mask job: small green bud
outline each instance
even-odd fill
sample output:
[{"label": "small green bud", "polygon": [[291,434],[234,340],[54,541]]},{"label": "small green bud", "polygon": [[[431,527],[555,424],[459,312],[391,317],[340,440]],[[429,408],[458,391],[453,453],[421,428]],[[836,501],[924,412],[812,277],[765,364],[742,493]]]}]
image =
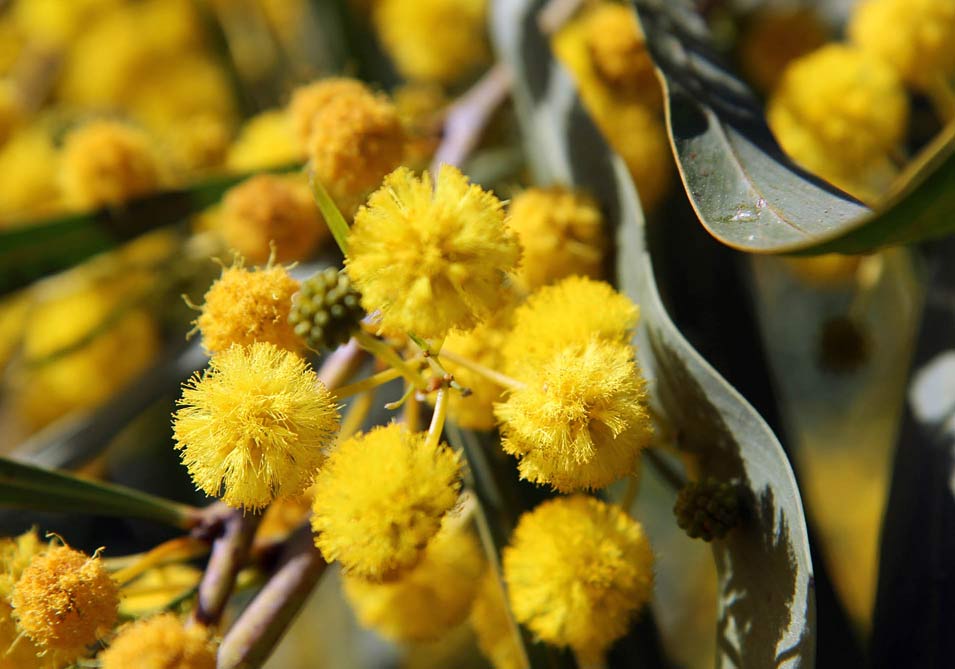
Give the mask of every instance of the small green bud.
[{"label": "small green bud", "polygon": [[738,488],[732,483],[718,481],[712,477],[702,481],[687,483],[680,491],[674,506],[677,523],[692,538],[700,538],[708,542],[716,538],[722,538],[740,522],[740,508]]},{"label": "small green bud", "polygon": [[330,266],[303,281],[299,292],[294,295],[289,318],[297,335],[303,338],[309,347],[315,350],[332,349],[346,342],[358,328],[365,313],[360,304],[360,295],[350,281],[345,271]]}]

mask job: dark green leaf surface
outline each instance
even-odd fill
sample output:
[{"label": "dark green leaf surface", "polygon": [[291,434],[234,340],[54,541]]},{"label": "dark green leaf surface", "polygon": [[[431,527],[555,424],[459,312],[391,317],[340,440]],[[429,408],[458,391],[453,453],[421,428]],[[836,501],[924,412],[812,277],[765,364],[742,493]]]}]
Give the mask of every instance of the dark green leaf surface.
[{"label": "dark green leaf surface", "polygon": [[760,253],[863,253],[887,245],[938,237],[955,232],[955,130],[940,138],[916,173],[903,180],[904,188],[891,195],[876,214],[828,184],[803,172],[784,156],[766,124],[759,102],[714,51],[708,28],[690,0],[632,0],[647,38],[648,48],[662,76],[670,135],[682,180],[701,222],[713,236],[733,248]]},{"label": "dark green leaf surface", "polygon": [[121,486],[84,479],[60,472],[0,457],[0,505],[42,511],[77,513],[147,519],[164,524],[187,529],[195,511],[190,507]]},{"label": "dark green leaf surface", "polygon": [[555,62],[535,19],[540,3],[500,0],[495,6],[493,30],[501,56],[513,69],[516,86],[514,93],[530,159],[538,183],[560,182],[584,188],[598,198],[615,230],[619,288],[640,304],[643,323],[637,338],[639,357],[655,403],[679,432],[681,447],[698,456],[702,475],[739,482],[744,489],[745,522],[713,547],[720,579],[717,665],[763,669],[767,667],[812,667],[814,662],[814,604],[811,562],[801,500],[787,460],[775,436],[758,414],[692,349],[672,323],[660,301],[644,236],[644,220],[634,188],[621,162],[607,148],[582,107],[569,77]]}]

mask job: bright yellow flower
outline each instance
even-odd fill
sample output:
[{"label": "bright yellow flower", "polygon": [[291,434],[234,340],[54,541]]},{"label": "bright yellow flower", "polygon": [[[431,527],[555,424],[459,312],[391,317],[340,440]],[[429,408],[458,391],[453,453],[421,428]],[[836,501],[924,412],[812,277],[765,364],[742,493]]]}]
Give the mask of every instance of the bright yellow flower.
[{"label": "bright yellow flower", "polygon": [[955,4],[949,0],[863,0],[854,5],[848,28],[848,34],[851,41],[865,51],[885,61],[904,79],[919,88],[931,89],[936,83],[955,76]]},{"label": "bright yellow flower", "polygon": [[616,92],[640,96],[654,108],[660,104],[661,90],[655,74],[655,67],[647,50],[644,37],[631,7],[613,2],[600,2],[583,15],[582,21],[586,35],[585,42],[594,70],[603,81]]},{"label": "bright yellow flower", "polygon": [[386,98],[367,92],[331,98],[312,118],[310,135],[307,146],[307,155],[317,178],[325,187],[338,206],[348,218],[352,217],[368,194],[380,185],[384,177],[400,165],[405,152],[405,137],[404,128],[393,104]]},{"label": "bright yellow flower", "polygon": [[823,46],[829,38],[827,27],[812,7],[768,6],[755,12],[747,18],[738,42],[738,57],[742,71],[750,83],[763,93],[769,93],[776,85],[790,62]]},{"label": "bright yellow flower", "polygon": [[146,134],[128,125],[114,121],[102,120],[88,123],[69,133],[64,142],[61,170],[61,179],[64,196],[70,207],[89,208],[105,205],[115,205],[157,189],[163,182],[162,170],[157,152]]},{"label": "bright yellow flower", "polygon": [[214,355],[204,373],[196,375],[185,385],[173,423],[176,446],[197,487],[212,496],[219,496],[230,506],[251,509],[263,508],[276,498],[298,495],[309,486],[324,458],[323,450],[331,441],[338,426],[338,412],[328,391],[301,357],[268,343],[257,342],[247,346],[235,346]]},{"label": "bright yellow flower", "polygon": [[204,347],[209,353],[223,352],[234,344],[247,345],[256,342],[268,342],[285,349],[296,351],[302,349],[302,342],[295,334],[289,319],[293,295],[299,288],[299,282],[290,276],[284,267],[276,266],[264,269],[245,269],[240,263],[223,270],[219,279],[215,281],[205,295],[201,314],[195,323],[202,334]]},{"label": "bright yellow flower", "polygon": [[440,142],[442,115],[449,103],[448,97],[439,85],[417,82],[412,82],[397,87],[392,93],[395,106],[406,132],[404,165],[415,170],[425,169],[430,162]]},{"label": "bright yellow flower", "polygon": [[0,228],[18,219],[34,217],[57,210],[60,204],[60,189],[58,178],[60,157],[53,143],[52,136],[44,126],[38,124],[20,128],[0,149],[0,173],[6,175],[0,181]]},{"label": "bright yellow flower", "polygon": [[295,89],[289,102],[287,112],[293,135],[297,140],[303,154],[313,132],[315,118],[328,104],[337,99],[343,99],[351,103],[372,94],[371,90],[360,80],[344,77],[329,77]]},{"label": "bright yellow flower", "polygon": [[32,43],[36,43],[45,48],[63,48],[103,13],[121,4],[121,0],[71,0],[67,3],[60,0],[29,0],[25,2],[16,2],[9,9],[21,30],[27,35]]},{"label": "bright yellow flower", "polygon": [[193,626],[187,630],[178,618],[169,612],[147,619],[139,620],[123,628],[107,649],[97,655],[103,669],[172,669],[216,669],[216,654],[200,626]]},{"label": "bright yellow flower", "polygon": [[374,7],[372,15],[374,25],[386,49],[399,71],[405,78],[445,84],[451,84],[467,75],[487,61],[489,54],[486,35],[487,0],[418,0],[411,2],[404,0],[379,0]]},{"label": "bright yellow flower", "polygon": [[470,615],[469,620],[477,638],[478,645],[482,653],[491,663],[494,669],[524,669],[526,665],[517,630],[511,620],[505,594],[495,570],[487,569],[481,581]]},{"label": "bright yellow flower", "polygon": [[524,367],[534,367],[539,361],[547,360],[555,353],[569,344],[584,344],[594,335],[606,340],[627,343],[631,340],[639,315],[639,308],[626,297],[618,293],[607,283],[583,277],[572,276],[538,290],[515,310],[512,329],[502,348],[508,372],[519,375]]},{"label": "bright yellow flower", "polygon": [[368,312],[379,311],[381,329],[388,333],[414,332],[422,337],[440,337],[452,329],[469,329],[498,309],[505,297],[503,287],[506,274],[514,270],[520,256],[520,247],[515,235],[506,227],[503,206],[494,195],[473,184],[456,168],[445,165],[441,169],[434,184],[428,171],[419,179],[403,167],[390,174],[356,216],[349,240],[349,254],[346,262],[349,275],[363,295],[363,305]]},{"label": "bright yellow flower", "polygon": [[333,451],[316,479],[312,519],[316,544],[328,561],[339,560],[346,572],[359,578],[375,580],[387,580],[414,566],[421,557],[422,552],[440,528],[442,519],[457,501],[460,488],[461,464],[456,454],[445,445],[428,446],[425,433],[412,433],[400,425],[393,423],[349,439]]},{"label": "bright yellow flower", "polygon": [[647,406],[645,383],[628,345],[594,338],[584,344],[571,344],[554,355],[551,359],[526,368],[521,379],[527,386],[509,391],[504,402],[495,405],[495,413],[502,423],[502,448],[520,459],[519,468],[522,478],[541,484],[545,483],[562,492],[602,488],[620,478],[635,473],[639,454],[652,438],[652,427]]},{"label": "bright yellow flower", "polygon": [[15,584],[11,602],[18,625],[41,649],[47,650],[66,661],[75,660],[85,652],[87,646],[95,642],[111,629],[117,618],[118,598],[118,586],[105,570],[100,559],[65,546],[55,546],[33,559]]},{"label": "bright yellow flower", "polygon": [[860,174],[888,165],[890,157],[900,146],[907,129],[909,109],[907,95],[899,79],[890,66],[861,50],[847,45],[831,44],[793,62],[788,68],[768,104],[768,120],[782,147],[793,159],[811,171],[827,170],[819,174],[827,179],[830,173]]},{"label": "bright yellow flower", "polygon": [[274,245],[275,259],[280,262],[304,260],[310,257],[321,240],[327,238],[329,233],[312,196],[309,186],[300,174],[286,176],[261,173],[234,187],[225,195],[221,212],[223,233],[226,243],[251,262],[261,264],[269,261]]},{"label": "bright yellow flower", "polygon": [[521,267],[517,277],[519,283],[527,290],[533,290],[567,276],[578,275],[599,278],[603,273],[602,262],[608,243],[602,215],[595,201],[586,195],[558,186],[549,188],[532,188],[520,193],[511,201],[508,211],[508,221],[511,228],[517,233],[524,251]]},{"label": "bright yellow flower", "polygon": [[465,620],[472,604],[484,565],[483,555],[479,544],[471,533],[463,530],[444,529],[429,545],[418,565],[394,582],[377,583],[350,576],[344,577],[344,592],[360,623],[374,629],[388,638],[401,642],[416,642],[436,640]]},{"label": "bright yellow flower", "polygon": [[242,127],[229,150],[225,163],[231,171],[244,172],[289,164],[299,160],[303,160],[304,150],[296,140],[288,114],[285,110],[268,110],[248,119]]},{"label": "bright yellow flower", "polygon": [[46,544],[41,542],[35,530],[30,530],[17,537],[8,537],[0,538],[0,669],[56,669],[56,659],[49,653],[41,656],[42,650],[36,646],[28,636],[23,636],[14,617],[10,599],[14,586],[35,556],[46,550]]},{"label": "bright yellow flower", "polygon": [[634,616],[651,599],[653,579],[653,555],[642,526],[618,507],[587,496],[578,496],[549,500],[522,516],[503,555],[503,568],[512,610],[517,620],[528,627],[539,639],[558,646],[569,647],[586,659],[597,659],[617,639],[625,634]]}]

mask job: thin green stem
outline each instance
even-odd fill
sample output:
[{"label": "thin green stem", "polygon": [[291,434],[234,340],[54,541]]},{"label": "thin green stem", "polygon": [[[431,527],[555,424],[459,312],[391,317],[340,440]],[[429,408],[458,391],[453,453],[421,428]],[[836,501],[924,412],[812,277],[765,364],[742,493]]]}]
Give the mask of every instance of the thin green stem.
[{"label": "thin green stem", "polygon": [[393,348],[363,330],[359,330],[353,337],[360,346],[394,368],[418,390],[427,391],[427,385],[419,372],[402,359]]},{"label": "thin green stem", "polygon": [[317,177],[313,166],[309,164],[307,168],[308,179],[317,205],[342,254],[347,256],[348,250],[348,244],[349,226],[343,215],[321,182]]},{"label": "thin green stem", "polygon": [[354,400],[344,418],[338,436],[338,443],[342,443],[360,430],[372,407],[374,399],[374,389],[370,389],[362,394]]},{"label": "thin green stem", "polygon": [[448,396],[449,390],[445,385],[437,391],[435,406],[425,443],[427,449],[433,449],[437,447],[441,437],[447,415]]},{"label": "thin green stem", "polygon": [[340,387],[332,392],[332,396],[336,401],[374,389],[384,384],[402,376],[402,372],[394,367],[389,368],[375,374],[359,381]]},{"label": "thin green stem", "polygon": [[468,358],[446,350],[440,354],[447,360],[476,373],[507,389],[514,390],[519,390],[525,388],[526,384],[502,373],[480,364]]}]

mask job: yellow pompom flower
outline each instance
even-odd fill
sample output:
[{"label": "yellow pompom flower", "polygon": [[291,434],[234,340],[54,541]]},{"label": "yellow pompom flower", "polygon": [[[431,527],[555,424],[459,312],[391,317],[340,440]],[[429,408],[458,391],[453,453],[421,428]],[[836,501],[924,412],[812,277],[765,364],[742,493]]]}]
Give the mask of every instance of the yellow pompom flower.
[{"label": "yellow pompom flower", "polygon": [[216,669],[216,655],[200,626],[185,628],[180,620],[170,613],[164,613],[148,619],[139,620],[123,628],[107,649],[97,655],[103,669],[172,669]]},{"label": "yellow pompom flower", "polygon": [[889,157],[900,145],[906,132],[909,112],[907,95],[899,79],[890,66],[858,49],[847,45],[831,44],[791,63],[768,103],[768,121],[784,150],[811,171],[818,159],[812,152],[822,148],[822,157],[838,166],[847,173],[867,171],[889,162]]},{"label": "yellow pompom flower", "polygon": [[46,549],[46,544],[41,542],[34,529],[16,537],[8,537],[0,538],[0,669],[56,669],[56,659],[50,652],[42,655],[42,650],[36,646],[30,638],[22,634],[14,617],[10,600],[15,584],[34,557]]},{"label": "yellow pompom flower", "polygon": [[620,508],[587,496],[577,495],[548,501],[522,516],[503,555],[503,569],[511,608],[517,620],[529,628],[542,641],[574,650],[582,660],[597,661],[613,642],[624,635],[637,612],[651,599],[654,558],[643,528]]},{"label": "yellow pompom flower", "polygon": [[338,427],[338,412],[330,394],[303,358],[268,343],[258,342],[247,346],[235,346],[214,355],[204,373],[195,375],[185,386],[173,422],[177,450],[198,488],[212,496],[221,496],[226,504],[237,508],[260,509],[277,498],[298,495],[310,485],[324,458],[323,450],[331,441]]},{"label": "yellow pompom flower", "polygon": [[617,292],[608,283],[578,276],[571,276],[535,292],[514,312],[512,329],[502,348],[506,370],[510,373],[520,375],[522,369],[548,359],[568,344],[584,344],[593,336],[625,344],[631,340],[639,315],[639,308],[626,297]]},{"label": "yellow pompom flower", "polygon": [[511,620],[505,594],[497,575],[494,570],[488,569],[482,579],[470,613],[469,620],[477,638],[478,645],[482,653],[491,663],[494,669],[524,669],[526,665],[517,630]]},{"label": "yellow pompom flower", "polygon": [[438,639],[466,619],[473,601],[484,565],[483,555],[479,543],[469,531],[446,529],[439,533],[429,545],[418,565],[393,582],[377,583],[346,575],[344,579],[344,592],[360,623],[395,641],[402,642],[420,642]]},{"label": "yellow pompom flower", "polygon": [[289,176],[262,174],[253,177],[234,187],[225,195],[221,212],[223,235],[227,244],[251,262],[259,264],[269,261],[274,244],[275,259],[282,263],[307,259],[315,250],[319,242],[329,234],[313,198],[309,186],[301,175]]},{"label": "yellow pompom flower", "polygon": [[937,81],[955,76],[955,4],[949,0],[863,0],[855,4],[848,28],[849,39],[863,50],[885,61],[905,80],[918,88],[931,90]]},{"label": "yellow pompom flower", "polygon": [[586,34],[586,44],[594,69],[607,85],[620,92],[644,96],[654,107],[659,104],[660,86],[655,74],[655,68],[646,48],[645,40],[632,8],[626,5],[602,1],[585,14],[583,23]]},{"label": "yellow pompom flower", "polygon": [[363,99],[369,95],[373,95],[370,89],[362,82],[356,79],[344,77],[330,77],[313,82],[295,89],[289,102],[287,112],[293,135],[299,143],[300,151],[304,153],[313,132],[315,117],[335,99],[346,100],[350,105],[357,99]]},{"label": "yellow pompom flower", "polygon": [[828,40],[828,30],[815,10],[809,7],[779,7],[771,6],[756,11],[747,18],[738,42],[738,58],[741,69],[747,80],[762,92],[768,93],[774,88],[790,62],[823,46]]},{"label": "yellow pompom flower", "polygon": [[307,155],[317,178],[325,187],[342,212],[350,218],[371,191],[380,185],[385,176],[401,164],[405,149],[405,134],[403,125],[393,104],[382,96],[363,92],[331,99],[312,118],[310,135],[307,146]]},{"label": "yellow pompom flower", "polygon": [[468,330],[497,310],[505,297],[503,287],[506,274],[515,270],[521,251],[516,236],[507,228],[502,204],[493,194],[472,183],[456,168],[443,165],[434,184],[428,171],[419,179],[409,170],[401,168],[390,174],[357,214],[349,239],[348,274],[363,295],[362,304],[369,313],[378,311],[382,330],[393,335],[409,331],[424,337],[441,337],[452,329]]},{"label": "yellow pompom flower", "polygon": [[586,195],[557,186],[548,188],[532,188],[520,193],[511,201],[508,212],[508,224],[517,233],[524,252],[517,280],[526,290],[533,290],[567,276],[578,275],[599,278],[602,273],[602,262],[608,243],[603,224],[603,217],[595,201]]},{"label": "yellow pompom flower", "polygon": [[268,110],[250,118],[244,123],[229,150],[225,161],[228,168],[233,171],[244,172],[287,164],[303,159],[304,151],[296,140],[288,113],[284,110]]},{"label": "yellow pompom flower", "polygon": [[37,124],[24,127],[14,133],[0,149],[0,173],[6,176],[0,180],[0,228],[18,219],[34,217],[55,211],[60,207],[60,187],[58,179],[60,157],[47,128]]},{"label": "yellow pompom flower", "polygon": [[526,368],[520,379],[526,384],[523,388],[510,390],[504,401],[495,406],[495,413],[501,422],[503,450],[521,459],[518,467],[522,477],[536,483],[547,484],[562,492],[600,488],[635,472],[640,451],[652,440],[652,426],[647,406],[645,382],[633,357],[633,349],[627,345],[594,338],[584,344],[571,344],[536,366]]},{"label": "yellow pompom flower", "polygon": [[447,84],[451,84],[467,75],[487,61],[490,56],[486,36],[486,22],[487,0],[418,0],[414,2],[403,0],[379,0],[373,8],[372,19],[377,32],[400,74],[408,79]]},{"label": "yellow pompom flower", "polygon": [[442,126],[442,115],[449,103],[448,97],[439,85],[418,82],[405,84],[398,87],[392,93],[395,107],[405,129],[406,135],[404,165],[419,171],[426,168],[430,162],[440,142]]},{"label": "yellow pompom flower", "polygon": [[61,167],[61,180],[64,196],[69,205],[78,208],[88,208],[106,205],[115,205],[157,189],[163,181],[160,163],[157,154],[148,137],[141,131],[120,122],[103,120],[90,122],[69,133],[64,142]]},{"label": "yellow pompom flower", "polygon": [[428,445],[425,433],[413,433],[401,426],[393,423],[349,439],[334,450],[316,480],[312,518],[316,544],[328,561],[338,560],[349,575],[372,580],[387,580],[414,566],[421,557],[422,552],[441,527],[442,519],[457,501],[460,488],[461,464],[456,454],[444,444]]},{"label": "yellow pompom flower", "polygon": [[73,0],[66,2],[59,0],[30,0],[26,2],[16,2],[10,8],[14,19],[19,27],[28,37],[31,43],[37,43],[44,49],[65,47],[83,30],[105,12],[121,4],[121,0]]},{"label": "yellow pompom flower", "polygon": [[21,630],[30,637],[37,646],[58,656],[67,662],[81,656],[89,646],[108,632],[116,621],[119,597],[118,587],[104,568],[101,560],[66,546],[55,546],[33,559],[15,584],[11,600],[15,617]]},{"label": "yellow pompom flower", "polygon": [[201,313],[195,323],[202,334],[204,347],[209,353],[223,352],[234,344],[247,345],[256,342],[268,342],[284,349],[298,352],[303,346],[289,321],[293,294],[298,291],[300,285],[281,265],[262,269],[246,269],[239,263],[224,270],[205,295]]}]

